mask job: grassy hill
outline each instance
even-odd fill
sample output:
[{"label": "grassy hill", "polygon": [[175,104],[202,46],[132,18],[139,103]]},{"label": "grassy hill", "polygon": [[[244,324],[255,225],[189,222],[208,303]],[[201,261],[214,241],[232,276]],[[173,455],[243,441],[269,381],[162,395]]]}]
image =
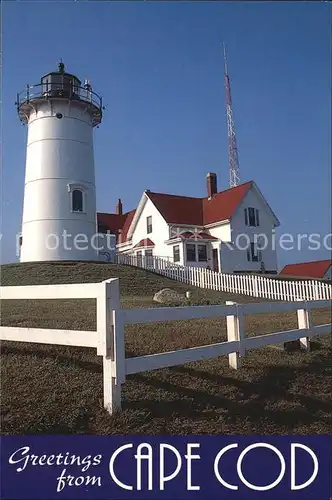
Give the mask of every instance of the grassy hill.
[{"label": "grassy hill", "polygon": [[[102,361],[94,349],[73,348],[13,342],[1,342],[2,434],[55,433],[123,433],[179,434],[200,433],[224,434],[249,433],[329,433],[332,407],[330,399],[331,366],[330,362],[332,351],[329,338],[314,342],[311,353],[300,352],[288,353],[279,348],[268,348],[250,351],[244,359],[242,368],[236,372],[229,369],[227,357],[129,376],[123,387],[123,413],[110,416],[102,408]],[[193,291],[193,300],[199,302],[221,303],[226,300],[247,301],[251,298],[197,289],[145,271],[126,266],[100,263],[46,263],[42,264],[14,264],[1,266],[1,282],[2,286],[59,283],[97,282],[113,277],[120,277],[121,301],[124,307],[155,307],[151,297],[161,288],[170,287],[183,293],[187,290]],[[128,357],[206,344],[226,340],[225,317],[211,320],[195,320],[131,326],[126,328],[126,353]],[[1,324],[9,326],[26,326],[94,330],[96,323],[94,300],[46,300],[42,301],[3,301],[1,305]],[[296,312],[245,317],[246,335],[254,335],[296,328]],[[313,314],[314,324],[331,322],[329,310],[321,310]]]},{"label": "grassy hill", "polygon": [[[209,299],[215,302],[221,302],[229,299],[230,295],[208,290],[203,290],[163,277],[151,272],[129,266],[105,263],[65,262],[59,263],[35,263],[11,264],[0,266],[0,281],[2,286],[10,285],[12,286],[17,285],[75,283],[80,283],[99,282],[111,278],[117,277],[121,279],[121,294],[123,298],[132,297],[144,297],[152,299],[154,293],[165,287],[170,287],[182,293],[187,290],[191,290],[196,299]],[[241,301],[248,300],[240,296],[232,295],[233,298]]]}]

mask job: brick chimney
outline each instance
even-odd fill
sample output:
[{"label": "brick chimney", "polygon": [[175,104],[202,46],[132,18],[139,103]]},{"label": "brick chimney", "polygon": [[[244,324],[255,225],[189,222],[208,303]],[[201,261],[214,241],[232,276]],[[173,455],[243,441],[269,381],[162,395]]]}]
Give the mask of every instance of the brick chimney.
[{"label": "brick chimney", "polygon": [[215,173],[208,173],[207,176],[207,191],[209,200],[211,198],[216,194],[217,194],[217,177]]},{"label": "brick chimney", "polygon": [[116,206],[116,214],[118,215],[122,215],[123,213],[121,198],[120,200],[119,198]]}]

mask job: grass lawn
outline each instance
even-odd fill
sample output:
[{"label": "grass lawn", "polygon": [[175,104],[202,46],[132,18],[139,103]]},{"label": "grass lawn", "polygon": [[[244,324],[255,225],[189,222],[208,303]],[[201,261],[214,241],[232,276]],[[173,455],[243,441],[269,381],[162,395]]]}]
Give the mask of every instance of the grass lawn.
[{"label": "grass lawn", "polygon": [[[123,412],[109,416],[103,408],[102,379],[102,359],[96,355],[96,350],[13,342],[1,342],[1,434],[71,433],[126,434],[189,434],[193,433],[228,434],[265,434],[284,433],[315,434],[330,433],[332,407],[330,394],[332,369],[330,336],[326,336],[312,342],[312,352],[285,352],[281,347],[270,347],[249,351],[238,371],[230,370],[226,357],[128,376],[123,388]],[[73,263],[55,263],[51,264],[17,264],[1,266],[1,282],[2,286],[36,284],[97,282],[113,277],[120,277],[121,300],[124,307],[154,307],[153,294],[165,286],[182,292],[193,291],[193,300],[199,302],[222,303],[226,300],[245,302],[259,300],[191,287],[139,269],[111,264]],[[225,317],[211,320],[194,320],[131,326],[126,328],[126,357],[160,352],[226,340]],[[11,326],[94,330],[96,321],[94,300],[47,300],[41,301],[3,301],[1,305],[1,324]],[[297,328],[296,312],[246,316],[246,336]],[[331,323],[331,312],[326,309],[313,312],[313,324]]]}]

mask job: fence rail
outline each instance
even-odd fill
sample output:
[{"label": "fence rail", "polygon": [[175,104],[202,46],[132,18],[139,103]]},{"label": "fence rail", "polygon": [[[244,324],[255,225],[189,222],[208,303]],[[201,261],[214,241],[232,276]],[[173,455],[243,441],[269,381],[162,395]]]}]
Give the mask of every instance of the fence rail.
[{"label": "fence rail", "polygon": [[[313,326],[311,320],[311,309],[331,307],[331,300],[305,301],[298,301],[290,303],[265,303],[237,304],[229,301],[225,306],[207,306],[123,309],[120,305],[120,290],[119,279],[115,278],[98,283],[90,284],[52,285],[0,287],[0,299],[46,299],[83,298],[92,297],[96,299],[97,326],[96,331],[66,330],[14,327],[0,326],[0,340],[39,343],[97,348],[97,355],[103,356],[103,377],[104,407],[111,413],[116,409],[121,408],[121,386],[126,380],[126,375],[227,355],[229,359],[229,366],[234,369],[239,369],[241,358],[245,356],[247,350],[287,342],[298,339],[303,348],[310,349],[310,337],[331,333],[331,324]],[[168,352],[127,358],[125,354],[125,326],[132,324],[185,320],[185,319],[226,317],[227,333],[227,341]],[[245,337],[244,317],[248,314],[257,314],[297,310],[298,325],[297,329],[250,337]]]},{"label": "fence rail", "polygon": [[138,256],[126,254],[117,254],[116,259],[117,263],[139,267],[187,284],[202,288],[231,293],[236,294],[242,294],[254,297],[268,299],[284,301],[311,300],[332,300],[332,284],[314,280],[293,281],[287,280],[268,278],[263,276],[220,273],[204,268],[190,267],[172,263],[159,257],[147,256]]}]

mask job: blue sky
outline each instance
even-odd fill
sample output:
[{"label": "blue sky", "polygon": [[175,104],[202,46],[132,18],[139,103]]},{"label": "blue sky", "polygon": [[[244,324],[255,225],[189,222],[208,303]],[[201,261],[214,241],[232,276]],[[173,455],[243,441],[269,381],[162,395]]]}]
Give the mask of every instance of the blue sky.
[{"label": "blue sky", "polygon": [[[2,262],[15,261],[15,234],[20,231],[24,183],[26,128],[20,124],[14,104],[17,91],[21,91],[27,83],[37,83],[42,75],[57,68],[58,61],[62,57],[68,71],[91,80],[94,90],[102,95],[107,106],[103,122],[94,135],[98,211],[113,212],[118,197],[123,199],[124,211],[134,208],[144,190],[196,196],[205,196],[205,177],[208,170],[218,173],[218,189],[228,188],[228,159],[221,41],[225,40],[228,48],[229,66],[242,181],[255,180],[281,222],[279,233],[318,233],[325,235],[331,231],[330,209],[331,179],[331,64],[330,60],[331,4],[319,2],[256,2],[75,2],[67,0],[52,2],[3,2],[3,54],[2,121],[3,160]],[[278,251],[279,264],[330,257],[330,252],[305,250]]]}]

